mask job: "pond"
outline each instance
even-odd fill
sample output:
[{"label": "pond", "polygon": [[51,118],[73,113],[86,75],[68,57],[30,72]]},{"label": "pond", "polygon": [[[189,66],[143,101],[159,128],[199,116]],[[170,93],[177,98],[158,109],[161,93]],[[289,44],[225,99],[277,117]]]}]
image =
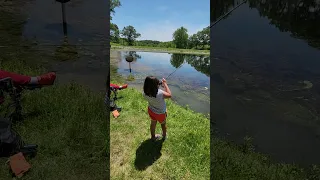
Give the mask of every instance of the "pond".
[{"label": "pond", "polygon": [[[315,22],[320,22],[320,2],[315,0],[297,3],[290,1],[247,0],[248,2],[242,5],[228,16],[211,28],[212,50],[212,74],[224,80],[225,84],[213,77],[211,82],[212,88],[211,104],[212,108],[212,117],[217,135],[240,144],[245,136],[251,136],[257,151],[270,155],[272,159],[282,162],[297,163],[304,166],[320,163],[320,123],[319,119],[320,107],[320,50],[320,24]],[[239,1],[226,1],[216,0],[211,5],[211,21],[213,22],[241,2]]]},{"label": "pond", "polygon": [[[172,100],[183,106],[187,105],[193,110],[209,116],[210,112],[210,61],[209,56],[199,55],[158,53],[152,52],[137,52],[131,51],[129,52],[121,51],[118,66],[118,73],[127,78],[127,82],[129,86],[134,87],[142,91],[145,77],[149,75],[152,75],[158,78],[166,78],[170,89],[173,95]],[[136,57],[134,61],[130,63],[125,60],[125,57],[130,54]]]},{"label": "pond", "polygon": [[47,56],[42,57],[37,60],[45,66],[50,71],[57,71],[57,83],[67,83],[74,81],[95,90],[106,91],[106,84],[102,83],[106,81],[108,66],[108,50],[110,46],[107,42],[106,38],[109,33],[108,29],[107,16],[109,12],[107,4],[109,2],[94,0],[90,1],[74,0],[65,3],[66,31],[63,28],[62,4],[56,1],[28,0],[22,4],[23,14],[26,19],[23,25],[21,36],[25,39],[32,43],[33,51],[40,51]]}]

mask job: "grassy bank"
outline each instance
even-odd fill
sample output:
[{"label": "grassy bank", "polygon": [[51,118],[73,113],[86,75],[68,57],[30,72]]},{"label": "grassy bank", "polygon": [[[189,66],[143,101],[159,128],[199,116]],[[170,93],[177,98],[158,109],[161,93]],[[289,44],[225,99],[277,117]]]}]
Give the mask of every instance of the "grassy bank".
[{"label": "grassy bank", "polygon": [[[167,101],[168,115],[167,123],[168,127],[168,139],[163,142],[153,143],[150,140],[150,134],[149,130],[150,122],[146,109],[147,103],[138,91],[132,88],[128,88],[119,92],[119,96],[124,97],[118,101],[118,105],[123,107],[120,117],[115,119],[111,116],[110,125],[110,171],[112,179],[204,179],[209,179],[210,169],[210,159],[209,124],[209,120],[202,115],[183,108],[169,100]],[[161,134],[161,128],[158,123],[156,132]],[[120,82],[112,80],[115,84]]]},{"label": "grassy bank", "polygon": [[[27,143],[38,145],[38,153],[36,157],[32,159],[27,159],[33,168],[21,179],[73,179],[77,180],[82,179],[107,179],[109,176],[109,148],[107,118],[103,102],[104,94],[93,92],[88,88],[75,84],[71,83],[67,85],[60,85],[58,84],[38,90],[23,93],[23,112],[26,116],[24,121],[14,125],[14,129],[21,135],[23,140]],[[1,6],[0,11],[1,16],[0,21],[0,36],[6,39],[0,39],[1,46],[0,61],[1,69],[27,75],[38,75],[47,71],[40,63],[49,61],[51,57],[44,51],[40,52],[35,49],[27,42],[22,42],[20,37],[22,30],[24,16],[16,16],[20,11],[16,8],[22,6],[17,2],[7,1],[5,6]],[[7,158],[0,158],[0,179],[11,179],[9,172],[9,168],[6,164]],[[1,113],[4,112],[3,105],[1,105]],[[11,101],[7,97],[6,102]]]},{"label": "grassy bank", "polygon": [[209,55],[210,53],[210,51],[208,50],[204,50],[186,49],[168,48],[155,47],[141,46],[124,46],[119,44],[111,43],[111,49],[118,49],[130,51],[137,51],[154,52],[164,52],[169,53],[184,54],[188,54],[205,55]]}]

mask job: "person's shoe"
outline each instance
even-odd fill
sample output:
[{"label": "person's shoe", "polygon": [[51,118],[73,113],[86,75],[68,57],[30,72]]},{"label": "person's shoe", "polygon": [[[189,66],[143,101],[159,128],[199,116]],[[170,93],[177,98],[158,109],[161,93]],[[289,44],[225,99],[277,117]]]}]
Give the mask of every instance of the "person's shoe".
[{"label": "person's shoe", "polygon": [[56,73],[52,72],[38,76],[38,81],[39,85],[53,85],[54,82],[56,78]]},{"label": "person's shoe", "polygon": [[125,89],[128,87],[128,84],[123,84],[125,85],[120,86],[119,90],[120,88],[120,90]]},{"label": "person's shoe", "polygon": [[161,135],[157,134],[156,134],[154,138],[151,138],[152,141],[156,141],[160,139],[161,137]]},{"label": "person's shoe", "polygon": [[164,136],[162,136],[162,140],[165,141],[168,137],[168,135]]}]

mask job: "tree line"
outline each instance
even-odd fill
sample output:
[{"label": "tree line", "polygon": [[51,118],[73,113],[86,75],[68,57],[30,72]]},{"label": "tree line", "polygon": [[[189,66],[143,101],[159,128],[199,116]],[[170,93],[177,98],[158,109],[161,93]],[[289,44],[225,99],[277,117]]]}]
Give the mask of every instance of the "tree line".
[{"label": "tree line", "polygon": [[[209,26],[204,28],[196,33],[191,35],[188,34],[188,30],[184,27],[179,28],[172,34],[173,40],[171,41],[163,42],[151,40],[137,40],[137,38],[141,37],[141,34],[137,32],[135,28],[131,25],[126,26],[121,31],[116,24],[110,22],[110,42],[117,43],[122,45],[135,46],[140,46],[159,47],[168,48],[191,49],[200,49],[205,50],[203,49],[210,50],[210,31]],[[114,16],[115,12],[114,8],[122,6],[120,0],[110,0],[110,11]],[[112,21],[112,15],[111,18]]]}]

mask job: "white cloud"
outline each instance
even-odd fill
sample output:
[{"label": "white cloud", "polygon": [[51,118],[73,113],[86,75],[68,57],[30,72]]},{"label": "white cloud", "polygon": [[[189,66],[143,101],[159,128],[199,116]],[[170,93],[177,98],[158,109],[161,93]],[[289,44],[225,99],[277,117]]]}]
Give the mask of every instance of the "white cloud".
[{"label": "white cloud", "polygon": [[180,28],[181,26],[185,27],[188,31],[189,35],[193,34],[201,30],[207,26],[209,25],[205,24],[198,26],[200,25],[194,25],[176,22],[172,22],[168,20],[163,21],[155,22],[150,23],[140,26],[135,27],[137,31],[142,35],[139,39],[140,40],[148,40],[167,41],[171,41],[172,39],[172,35],[176,29]]},{"label": "white cloud", "polygon": [[159,11],[167,11],[169,8],[166,6],[158,6],[157,9]]}]

